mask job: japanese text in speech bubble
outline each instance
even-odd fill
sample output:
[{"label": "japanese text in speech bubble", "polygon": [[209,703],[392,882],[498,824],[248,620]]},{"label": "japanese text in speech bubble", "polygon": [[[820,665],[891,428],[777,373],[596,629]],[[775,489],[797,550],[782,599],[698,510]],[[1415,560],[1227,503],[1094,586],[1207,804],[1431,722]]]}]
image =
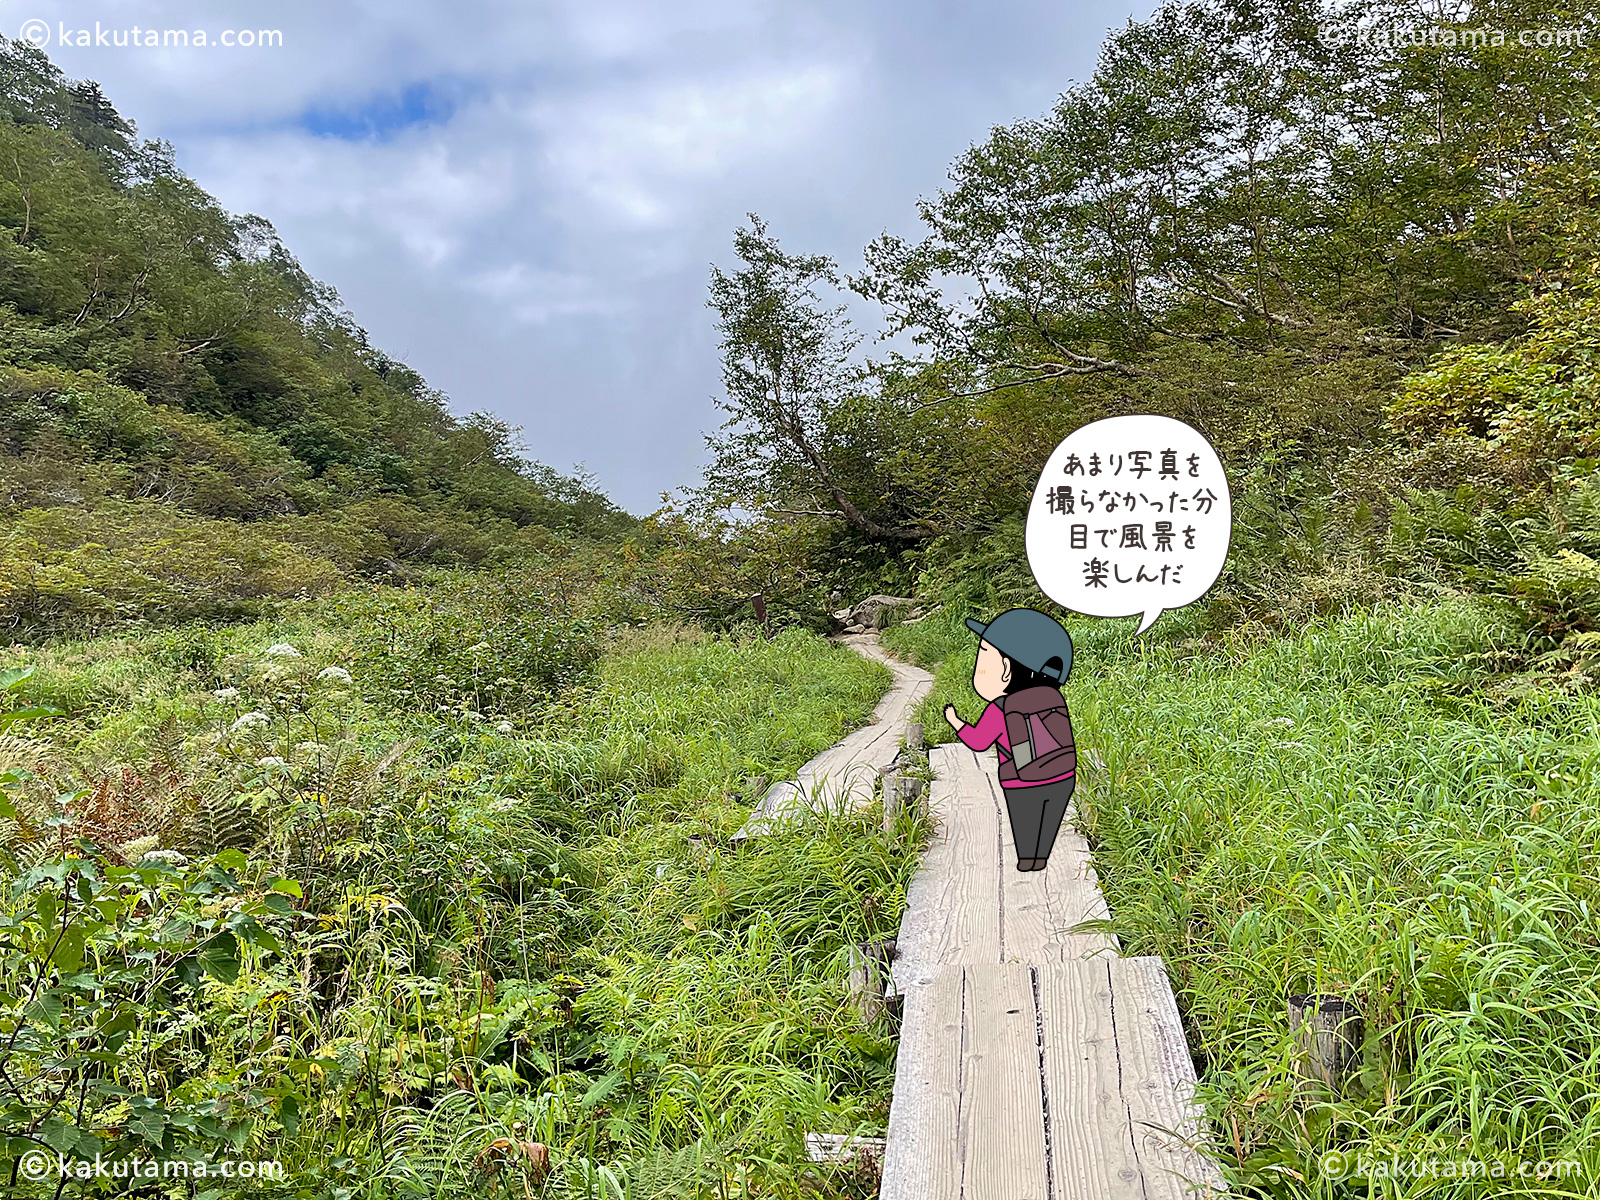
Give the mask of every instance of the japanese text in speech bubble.
[{"label": "japanese text in speech bubble", "polygon": [[1220,460],[1206,438],[1184,422],[1158,415],[1133,415],[1098,420],[1075,431],[1054,449],[1035,488],[1028,515],[1025,544],[1030,567],[1042,591],[1063,607],[1086,615],[1111,618],[1141,615],[1138,635],[1148,630],[1165,610],[1183,607],[1204,596],[1221,572],[1232,539],[1231,493]]}]

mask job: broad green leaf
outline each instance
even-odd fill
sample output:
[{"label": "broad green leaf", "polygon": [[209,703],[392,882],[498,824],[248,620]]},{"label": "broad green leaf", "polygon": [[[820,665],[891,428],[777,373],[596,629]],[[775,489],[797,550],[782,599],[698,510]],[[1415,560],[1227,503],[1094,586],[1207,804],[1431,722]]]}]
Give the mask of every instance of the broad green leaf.
[{"label": "broad green leaf", "polygon": [[48,706],[40,706],[36,705],[0,713],[0,729],[4,729],[15,723],[32,720],[65,715],[63,710]]},{"label": "broad green leaf", "polygon": [[247,913],[238,913],[227,922],[227,927],[248,943],[262,948],[274,953],[282,953],[282,948],[272,933],[251,915]]},{"label": "broad green leaf", "polygon": [[179,980],[192,989],[198,990],[204,973],[204,967],[198,956],[183,958],[176,963],[173,969]]},{"label": "broad green leaf", "polygon": [[287,1136],[294,1137],[298,1130],[300,1123],[300,1109],[298,1097],[292,1093],[287,1093],[281,1099],[279,1109],[279,1118]]},{"label": "broad green leaf", "polygon": [[52,1148],[63,1154],[70,1152],[75,1148],[81,1133],[77,1127],[56,1117],[48,1117],[41,1123],[38,1133],[39,1138]]},{"label": "broad green leaf", "polygon": [[143,1137],[150,1144],[158,1146],[162,1144],[164,1132],[168,1123],[168,1115],[162,1108],[153,1105],[133,1107],[126,1123],[128,1131]]},{"label": "broad green leaf", "polygon": [[60,937],[51,956],[51,961],[63,973],[76,972],[84,961],[85,929],[80,923],[68,924]]},{"label": "broad green leaf", "polygon": [[236,981],[240,970],[237,939],[232,932],[224,931],[212,937],[202,948],[198,956],[200,964],[206,972],[225,983],[230,984]]},{"label": "broad green leaf", "polygon": [[29,1019],[41,1021],[52,1027],[58,1026],[63,1010],[63,1003],[61,997],[53,991],[45,991],[27,1007],[26,1014]]}]

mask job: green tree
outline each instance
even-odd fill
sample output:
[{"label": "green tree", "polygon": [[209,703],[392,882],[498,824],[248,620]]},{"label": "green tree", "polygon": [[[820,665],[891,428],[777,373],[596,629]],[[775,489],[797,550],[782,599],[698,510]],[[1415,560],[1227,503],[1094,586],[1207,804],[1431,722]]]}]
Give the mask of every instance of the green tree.
[{"label": "green tree", "polygon": [[709,491],[752,509],[769,509],[779,514],[836,517],[875,539],[911,542],[931,536],[927,527],[905,519],[886,506],[875,456],[858,452],[871,405],[862,399],[867,376],[851,359],[859,341],[841,306],[825,308],[817,288],[840,285],[837,267],[827,256],[786,254],[760,219],[752,214],[750,227],[735,231],[735,250],[743,266],[730,274],[712,267],[709,305],[717,311],[725,396],[718,404],[730,415],[717,436],[707,438],[715,456],[706,474]]}]

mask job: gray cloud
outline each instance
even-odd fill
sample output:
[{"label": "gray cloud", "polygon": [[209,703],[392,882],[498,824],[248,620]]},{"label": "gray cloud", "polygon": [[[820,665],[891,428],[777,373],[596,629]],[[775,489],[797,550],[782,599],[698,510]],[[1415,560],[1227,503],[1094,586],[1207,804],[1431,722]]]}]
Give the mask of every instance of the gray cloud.
[{"label": "gray cloud", "polygon": [[728,260],[730,229],[757,210],[787,244],[856,262],[861,245],[882,230],[914,231],[916,197],[938,188],[950,160],[995,124],[1035,115],[1091,68],[1104,31],[1136,10],[1123,0],[1102,4],[594,3],[296,1],[270,7],[233,3],[36,0],[8,26],[30,16],[70,28],[281,29],[281,48],[49,48],[69,75],[95,78],[145,135],[172,139],[181,165],[231,209],[268,216],[311,272],[335,286],[378,345],[420,370],[462,410],[487,409],[523,426],[532,454],[561,468],[582,460],[618,501],[637,512],[651,509],[661,491],[696,479],[719,373],[704,294],[709,262]]}]

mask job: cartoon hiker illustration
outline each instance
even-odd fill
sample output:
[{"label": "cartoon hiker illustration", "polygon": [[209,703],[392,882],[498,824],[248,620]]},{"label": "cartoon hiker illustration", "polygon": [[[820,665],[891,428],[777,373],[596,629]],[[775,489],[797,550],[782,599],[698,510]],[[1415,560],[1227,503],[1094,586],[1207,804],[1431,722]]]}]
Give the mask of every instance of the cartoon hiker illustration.
[{"label": "cartoon hiker illustration", "polygon": [[1072,670],[1073,648],[1069,633],[1048,615],[1031,609],[1011,609],[986,624],[969,618],[966,623],[981,639],[973,680],[974,691],[989,704],[975,725],[963,722],[952,705],[945,706],[944,715],[963,743],[977,752],[998,744],[999,781],[1004,791],[1020,872],[1044,869],[1075,787],[1076,753],[1070,717],[1060,688]]}]

